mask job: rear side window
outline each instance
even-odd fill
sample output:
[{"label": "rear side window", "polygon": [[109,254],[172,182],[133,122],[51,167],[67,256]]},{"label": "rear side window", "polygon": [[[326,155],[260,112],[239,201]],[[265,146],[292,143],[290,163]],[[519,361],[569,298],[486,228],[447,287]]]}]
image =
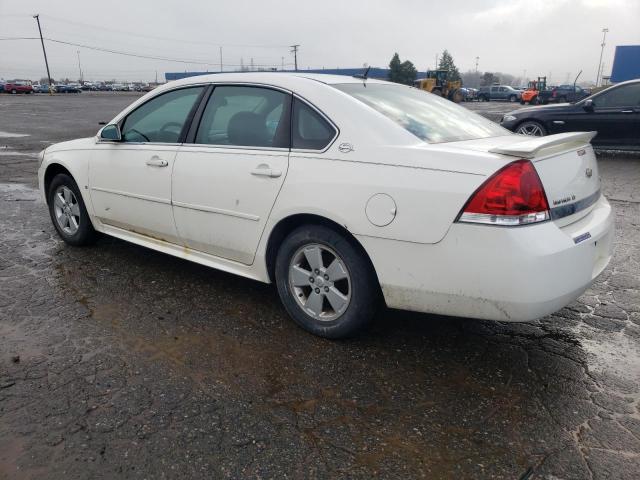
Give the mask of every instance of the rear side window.
[{"label": "rear side window", "polygon": [[260,87],[234,86],[216,86],[206,105],[196,136],[195,143],[201,144],[257,147],[266,147],[289,148],[289,117],[290,95],[279,91]]},{"label": "rear side window", "polygon": [[328,122],[317,112],[305,103],[297,99],[294,99],[292,125],[292,148],[315,150],[322,150],[327,147],[336,135],[336,131],[332,125]]}]

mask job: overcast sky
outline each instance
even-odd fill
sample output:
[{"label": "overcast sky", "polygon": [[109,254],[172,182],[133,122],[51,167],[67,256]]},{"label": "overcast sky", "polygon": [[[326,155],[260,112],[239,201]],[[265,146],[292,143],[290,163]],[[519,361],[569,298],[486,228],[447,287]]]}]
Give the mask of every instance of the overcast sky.
[{"label": "overcast sky", "polygon": [[[85,79],[153,80],[157,72],[162,81],[166,71],[193,71],[220,70],[220,44],[226,70],[231,70],[242,61],[249,67],[252,58],[255,65],[289,66],[294,61],[287,45],[300,44],[298,59],[299,68],[386,66],[396,50],[403,60],[410,59],[421,71],[433,66],[436,54],[447,48],[461,71],[475,69],[475,57],[479,57],[479,71],[500,71],[522,76],[525,70],[528,78],[550,74],[552,83],[563,83],[584,69],[581,80],[595,79],[604,26],[609,29],[604,55],[605,73],[610,73],[615,45],[640,44],[640,0],[450,0],[437,2],[425,0],[321,0],[311,1],[269,0],[189,1],[145,0],[104,2],[35,0],[21,1],[0,0],[0,37],[36,37],[38,33],[33,14],[39,12],[45,38],[129,53],[188,61],[184,63],[129,57],[46,41],[52,78],[78,78],[78,50]],[[40,42],[32,40],[0,40],[0,79],[20,78],[37,79],[46,75]]]}]

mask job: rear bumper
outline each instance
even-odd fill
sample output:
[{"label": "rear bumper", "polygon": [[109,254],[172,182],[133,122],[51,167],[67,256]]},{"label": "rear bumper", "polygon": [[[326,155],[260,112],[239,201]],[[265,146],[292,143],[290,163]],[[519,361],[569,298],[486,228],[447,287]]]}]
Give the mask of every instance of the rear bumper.
[{"label": "rear bumper", "polygon": [[358,237],[370,256],[379,278],[388,307],[438,314],[504,321],[527,321],[540,318],[559,310],[581,295],[605,268],[611,259],[614,231],[613,212],[607,200],[602,196],[587,216],[565,227],[559,227],[553,222],[523,227],[509,228],[455,223],[441,242],[429,245],[394,241],[369,237]]}]

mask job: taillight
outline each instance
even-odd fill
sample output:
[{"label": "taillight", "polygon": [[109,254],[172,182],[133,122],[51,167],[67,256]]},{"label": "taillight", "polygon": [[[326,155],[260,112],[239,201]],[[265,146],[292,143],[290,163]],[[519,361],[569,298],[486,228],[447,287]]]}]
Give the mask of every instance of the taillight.
[{"label": "taillight", "polygon": [[542,184],[533,164],[528,160],[518,160],[504,167],[493,175],[480,186],[468,201],[458,218],[459,222],[466,222],[508,226],[523,225],[545,221],[550,218],[548,201]]}]

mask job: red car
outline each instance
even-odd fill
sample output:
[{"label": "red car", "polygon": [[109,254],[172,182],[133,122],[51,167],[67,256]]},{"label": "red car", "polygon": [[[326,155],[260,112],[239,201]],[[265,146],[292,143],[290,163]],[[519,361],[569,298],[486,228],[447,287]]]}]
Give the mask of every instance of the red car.
[{"label": "red car", "polygon": [[8,93],[14,94],[21,93],[29,94],[33,93],[33,89],[32,85],[25,82],[21,82],[11,82],[5,83],[4,87],[4,91]]}]

